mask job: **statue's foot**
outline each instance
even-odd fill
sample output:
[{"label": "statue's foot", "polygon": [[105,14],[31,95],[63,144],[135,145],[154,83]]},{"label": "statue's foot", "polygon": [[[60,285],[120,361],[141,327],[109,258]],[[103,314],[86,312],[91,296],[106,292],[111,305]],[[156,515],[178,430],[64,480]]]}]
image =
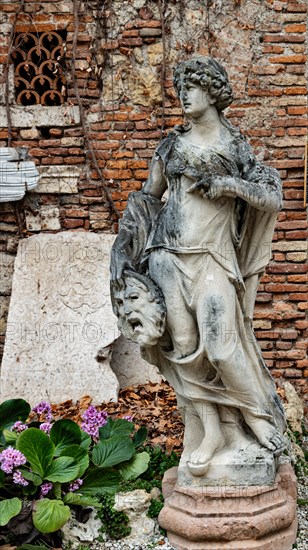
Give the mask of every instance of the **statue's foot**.
[{"label": "statue's foot", "polygon": [[261,444],[269,450],[276,456],[280,455],[286,447],[286,443],[285,439],[276,429],[271,423],[264,419],[257,419],[254,417],[250,417],[248,418],[245,414],[245,419],[247,423]]},{"label": "statue's foot", "polygon": [[213,437],[212,441],[205,436],[198,449],[191,453],[190,459],[187,463],[187,467],[191,474],[197,476],[202,476],[206,474],[210,466],[210,462],[215,452],[221,449],[224,445],[224,439],[222,435],[217,435]]}]

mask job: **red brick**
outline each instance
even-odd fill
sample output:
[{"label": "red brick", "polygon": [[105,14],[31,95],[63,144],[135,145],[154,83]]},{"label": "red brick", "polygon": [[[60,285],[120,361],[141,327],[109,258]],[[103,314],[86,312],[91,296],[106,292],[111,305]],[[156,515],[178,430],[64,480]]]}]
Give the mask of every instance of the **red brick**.
[{"label": "red brick", "polygon": [[136,190],[140,190],[142,187],[142,183],[141,181],[137,181],[128,180],[121,182],[121,189],[125,190],[129,190],[131,191]]},{"label": "red brick", "polygon": [[149,170],[135,170],[134,173],[136,179],[146,180],[147,179],[149,174]]},{"label": "red brick", "polygon": [[290,282],[303,283],[308,282],[308,275],[306,274],[302,274],[304,275],[289,275],[287,276],[287,280]]},{"label": "red brick", "polygon": [[298,220],[294,221],[285,221],[276,223],[276,229],[292,230],[295,229],[306,229],[307,227],[307,221],[305,220]]},{"label": "red brick", "polygon": [[287,234],[287,239],[290,240],[303,240],[307,238],[307,231],[289,231]]},{"label": "red brick", "polygon": [[301,293],[300,292],[296,293],[292,293],[289,295],[289,299],[292,301],[298,301],[300,302],[308,299],[308,295],[307,290],[306,288],[306,294],[305,292]]},{"label": "red brick", "polygon": [[307,28],[305,23],[294,23],[296,24],[291,24],[285,25],[284,30],[285,32],[290,33],[305,33]]},{"label": "red brick", "polygon": [[113,158],[132,158],[134,155],[135,154],[131,151],[115,151],[117,152],[113,152],[112,155]]},{"label": "red brick", "polygon": [[79,164],[83,164],[85,159],[84,157],[79,157],[79,156],[77,157],[64,157],[64,163],[67,164],[75,164],[75,165]]},{"label": "red brick", "polygon": [[283,47],[276,45],[267,45],[262,47],[262,53],[266,54],[269,53],[273,53],[280,54],[284,52],[284,47]]},{"label": "red brick", "polygon": [[256,330],[258,331],[255,331],[255,334],[258,339],[261,338],[273,339],[275,340],[279,338],[280,332],[278,331],[260,330]]},{"label": "red brick", "polygon": [[299,64],[305,63],[306,59],[306,55],[282,55],[278,56],[270,57],[269,60],[272,63],[281,63],[279,64],[286,63],[301,63]]},{"label": "red brick", "polygon": [[108,169],[123,169],[127,168],[127,165],[128,161],[126,160],[120,160],[114,161],[116,160],[111,160],[107,162],[107,165]]},{"label": "red brick", "polygon": [[63,212],[64,216],[70,218],[81,218],[88,217],[88,212],[87,210],[77,209],[65,209]]},{"label": "red brick", "polygon": [[291,342],[277,342],[276,344],[276,348],[279,350],[288,350],[292,348],[293,343]]},{"label": "red brick", "polygon": [[138,28],[159,28],[162,26],[160,20],[136,20],[128,24],[126,24],[126,28],[130,28],[130,26]]},{"label": "red brick", "polygon": [[290,12],[301,13],[305,13],[307,10],[307,5],[304,3],[289,3],[287,6],[287,11]]},{"label": "red brick", "polygon": [[267,271],[270,273],[306,273],[308,269],[308,266],[304,264],[271,264],[267,267]]},{"label": "red brick", "polygon": [[[136,141],[127,141],[126,143],[126,147],[129,149],[139,149],[137,148],[143,149],[147,148],[147,146],[146,142],[142,141],[138,141],[134,140]],[[152,155],[153,154],[149,155],[152,156]]]},{"label": "red brick", "polygon": [[122,179],[130,179],[132,176],[132,171],[127,169],[125,170],[104,170],[103,174],[106,179],[113,179],[117,180]]},{"label": "red brick", "polygon": [[76,219],[70,218],[72,219],[67,219],[63,220],[62,224],[64,228],[68,229],[72,229],[80,227],[82,227],[84,222],[83,221],[82,219]]},{"label": "red brick", "polygon": [[294,34],[284,35],[280,34],[278,35],[274,34],[276,35],[265,35],[263,38],[263,42],[268,43],[301,43],[305,42],[305,36],[301,35]]},{"label": "red brick", "polygon": [[284,119],[279,118],[272,120],[272,126],[277,127],[286,127],[291,126],[289,127],[300,126],[308,126],[308,119],[305,117],[298,118],[296,117],[288,117]]},{"label": "red brick", "polygon": [[307,329],[308,327],[308,320],[297,320],[299,321],[295,321],[295,328],[299,329],[300,330]]},{"label": "red brick", "polygon": [[285,371],[285,377],[292,378],[301,377],[302,374],[300,370],[296,369],[288,368]]},{"label": "red brick", "polygon": [[304,128],[288,128],[287,130],[287,134],[293,136],[306,136],[307,132],[308,131]]},{"label": "red brick", "polygon": [[122,38],[120,41],[120,45],[125,46],[142,46],[142,42],[143,42],[141,37],[137,37],[139,38]]},{"label": "red brick", "polygon": [[282,89],[278,88],[252,88],[248,89],[248,96],[262,97],[281,96],[283,92]]},{"label": "red brick", "polygon": [[272,342],[268,341],[260,341],[259,344],[261,349],[264,350],[273,349],[273,347],[274,347]]},{"label": "red brick", "polygon": [[137,169],[141,169],[145,168],[146,169],[148,168],[148,164],[147,161],[143,160],[128,160],[127,163],[128,168]]},{"label": "red brick", "polygon": [[126,30],[122,32],[122,36],[123,38],[132,37],[138,37],[139,35],[138,31],[136,30]]},{"label": "red brick", "polygon": [[296,340],[298,336],[298,332],[295,330],[282,330],[280,336],[283,340]]},{"label": "red brick", "polygon": [[281,293],[294,292],[302,290],[304,291],[306,290],[305,285],[295,284],[288,284],[284,283],[286,284],[271,284],[265,285],[265,288],[266,292],[275,293]]},{"label": "red brick", "polygon": [[42,164],[45,165],[55,165],[59,164],[59,165],[63,164],[63,158],[61,157],[54,157],[50,155],[48,158],[43,158],[41,161]]},{"label": "red brick", "polygon": [[287,87],[283,89],[284,93],[287,95],[306,95],[307,93],[307,88],[305,87],[294,87],[290,86],[292,87]]}]

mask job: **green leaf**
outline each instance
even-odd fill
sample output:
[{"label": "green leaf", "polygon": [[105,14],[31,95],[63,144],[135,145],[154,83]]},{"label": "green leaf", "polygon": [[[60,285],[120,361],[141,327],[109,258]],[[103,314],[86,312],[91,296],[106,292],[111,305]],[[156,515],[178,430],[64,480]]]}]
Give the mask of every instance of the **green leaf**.
[{"label": "green leaf", "polygon": [[62,496],[61,483],[57,482],[55,482],[53,486],[53,493],[56,499],[62,499]]},{"label": "green leaf", "polygon": [[11,499],[7,499],[0,501],[0,525],[1,527],[7,525],[8,522],[20,512],[22,507],[22,503],[20,499],[16,497],[15,497]]},{"label": "green leaf", "polygon": [[88,452],[84,449],[82,449],[80,445],[72,445],[68,447],[67,447],[61,452],[61,456],[72,457],[77,463],[79,467],[79,469],[77,477],[81,477],[89,466],[89,459]]},{"label": "green leaf", "polygon": [[73,458],[64,456],[58,458],[54,460],[46,470],[44,478],[45,479],[52,482],[57,482],[64,483],[69,482],[75,479],[78,475],[79,470],[79,466]]},{"label": "green leaf", "polygon": [[70,505],[91,506],[96,507],[101,509],[102,505],[96,498],[89,496],[84,496],[80,494],[72,492],[68,492],[63,498],[64,503]]},{"label": "green leaf", "polygon": [[25,421],[28,417],[31,409],[29,404],[25,400],[21,399],[12,399],[3,402],[0,406],[0,433],[5,429],[10,429],[17,420]]},{"label": "green leaf", "polygon": [[88,450],[91,444],[92,440],[91,436],[87,434],[87,433],[82,430],[81,431],[81,443],[80,445],[83,449]]},{"label": "green leaf", "polygon": [[146,427],[145,426],[141,426],[140,428],[133,437],[132,439],[136,449],[142,445],[146,439],[147,437],[148,431]]},{"label": "green leaf", "polygon": [[33,486],[38,486],[42,484],[43,480],[41,476],[39,475],[22,468],[20,468],[20,470],[23,476],[26,480],[30,481],[35,485]]},{"label": "green leaf", "polygon": [[3,429],[3,433],[6,443],[11,445],[15,446],[16,441],[18,437],[18,434],[9,430],[5,429],[4,431]]},{"label": "green leaf", "polygon": [[33,522],[36,529],[42,533],[49,533],[54,532],[61,528],[68,520],[70,517],[70,510],[69,506],[67,506],[60,500],[41,499],[35,502],[33,514]]},{"label": "green leaf", "polygon": [[29,428],[20,434],[16,443],[16,448],[24,454],[30,464],[32,471],[44,478],[45,471],[52,461],[55,447],[47,434],[45,434],[42,430],[35,428]]},{"label": "green leaf", "polygon": [[79,427],[76,423],[71,420],[67,419],[63,419],[55,422],[52,427],[50,434],[50,438],[56,447],[55,452],[55,456],[60,456],[64,448],[74,444],[80,445],[81,441],[81,431]]},{"label": "green leaf", "polygon": [[133,432],[134,428],[134,423],[128,421],[124,419],[116,419],[114,420],[109,417],[105,426],[99,429],[100,440],[105,440],[117,435],[120,436],[128,436]]},{"label": "green leaf", "polygon": [[115,492],[117,489],[121,479],[119,472],[112,470],[97,468],[92,468],[86,475],[83,480],[83,484],[78,491],[79,494],[86,495],[90,495],[103,494],[107,492]]},{"label": "green leaf", "polygon": [[123,436],[118,435],[109,439],[103,440],[93,447],[92,455],[92,459],[93,463],[97,466],[106,468],[114,466],[128,460],[132,457],[135,452],[135,448],[132,441],[128,438],[123,438]]},{"label": "green leaf", "polygon": [[135,479],[147,470],[148,468],[150,457],[148,453],[144,451],[144,452],[136,454],[130,461],[122,465],[119,469],[122,476],[126,481],[131,479]]}]

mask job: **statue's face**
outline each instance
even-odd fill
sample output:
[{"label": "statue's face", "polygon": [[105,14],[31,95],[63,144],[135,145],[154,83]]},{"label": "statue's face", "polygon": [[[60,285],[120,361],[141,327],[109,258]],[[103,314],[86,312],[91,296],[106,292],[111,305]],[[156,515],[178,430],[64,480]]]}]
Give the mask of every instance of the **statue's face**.
[{"label": "statue's face", "polygon": [[200,116],[213,105],[215,101],[206,90],[199,85],[192,82],[189,80],[183,83],[180,93],[180,100],[185,114],[192,117],[196,117]]},{"label": "statue's face", "polygon": [[118,325],[119,329],[125,337],[135,342],[144,347],[155,345],[164,332],[164,316],[161,312],[161,309],[153,299],[148,289],[143,285],[136,285],[133,280],[127,279],[125,288],[114,292],[114,298],[116,302],[118,310]]}]

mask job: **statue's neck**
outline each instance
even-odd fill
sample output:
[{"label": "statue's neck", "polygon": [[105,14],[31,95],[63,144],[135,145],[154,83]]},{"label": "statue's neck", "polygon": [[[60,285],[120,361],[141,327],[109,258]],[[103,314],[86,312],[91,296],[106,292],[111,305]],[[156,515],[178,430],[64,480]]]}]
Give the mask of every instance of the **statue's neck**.
[{"label": "statue's neck", "polygon": [[219,114],[216,108],[212,107],[200,116],[198,117],[191,117],[191,126],[189,138],[191,141],[197,144],[206,142],[210,144],[217,142],[219,139],[222,125],[220,119]]}]

